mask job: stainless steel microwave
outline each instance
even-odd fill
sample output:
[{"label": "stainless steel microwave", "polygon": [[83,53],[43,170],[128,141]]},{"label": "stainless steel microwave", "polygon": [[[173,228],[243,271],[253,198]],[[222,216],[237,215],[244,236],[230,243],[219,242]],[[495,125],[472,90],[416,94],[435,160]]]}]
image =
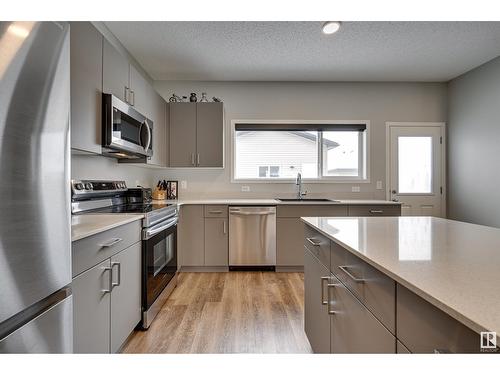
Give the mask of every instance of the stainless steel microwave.
[{"label": "stainless steel microwave", "polygon": [[151,157],[153,154],[153,122],[130,105],[111,94],[103,94],[102,117],[102,153],[105,155],[122,159],[138,159]]}]

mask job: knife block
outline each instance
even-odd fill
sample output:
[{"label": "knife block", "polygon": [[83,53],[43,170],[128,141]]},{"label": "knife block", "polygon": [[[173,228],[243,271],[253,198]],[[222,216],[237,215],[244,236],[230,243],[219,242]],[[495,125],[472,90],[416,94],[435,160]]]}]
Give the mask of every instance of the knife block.
[{"label": "knife block", "polygon": [[152,196],[154,200],[166,200],[167,198],[167,191],[163,190],[160,190],[157,188],[156,187],[152,193]]}]

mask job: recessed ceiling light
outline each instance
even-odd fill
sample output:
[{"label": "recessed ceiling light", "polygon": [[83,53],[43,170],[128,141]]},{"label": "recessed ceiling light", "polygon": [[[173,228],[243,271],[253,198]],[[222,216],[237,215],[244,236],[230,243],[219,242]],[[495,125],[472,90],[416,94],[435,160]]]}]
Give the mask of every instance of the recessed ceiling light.
[{"label": "recessed ceiling light", "polygon": [[337,21],[327,21],[329,22],[325,22],[322,27],[322,30],[324,34],[333,34],[339,30],[341,26],[341,23]]}]

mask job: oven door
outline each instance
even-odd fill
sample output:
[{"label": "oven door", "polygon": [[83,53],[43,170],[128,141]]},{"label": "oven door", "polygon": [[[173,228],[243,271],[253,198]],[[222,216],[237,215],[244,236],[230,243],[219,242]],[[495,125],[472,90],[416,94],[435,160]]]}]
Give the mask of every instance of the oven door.
[{"label": "oven door", "polygon": [[[143,244],[143,294],[142,298],[143,310],[148,310],[170,281],[175,275],[177,271],[177,218],[172,218],[158,224],[151,228],[145,230]],[[165,228],[157,232],[157,228]],[[149,235],[147,233],[154,233]]]},{"label": "oven door", "polygon": [[131,106],[110,94],[103,94],[103,146],[115,150],[145,156],[153,156],[152,142],[153,122],[138,112]]}]

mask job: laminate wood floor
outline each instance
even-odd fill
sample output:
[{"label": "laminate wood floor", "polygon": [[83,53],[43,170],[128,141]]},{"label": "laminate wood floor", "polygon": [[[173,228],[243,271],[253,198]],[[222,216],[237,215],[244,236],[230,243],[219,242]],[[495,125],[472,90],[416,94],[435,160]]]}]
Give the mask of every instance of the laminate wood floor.
[{"label": "laminate wood floor", "polygon": [[245,272],[229,272],[227,273],[180,273],[178,285],[153,322],[148,331],[136,331],[123,349],[123,353],[312,353],[311,349],[303,328],[304,294],[304,282],[303,273]]}]

